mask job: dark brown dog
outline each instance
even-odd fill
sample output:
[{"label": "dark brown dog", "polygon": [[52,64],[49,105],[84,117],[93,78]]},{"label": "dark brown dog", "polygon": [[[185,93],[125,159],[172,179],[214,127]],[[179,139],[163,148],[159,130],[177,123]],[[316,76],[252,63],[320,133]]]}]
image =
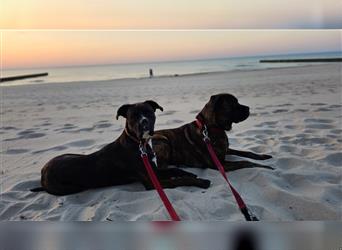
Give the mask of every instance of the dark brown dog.
[{"label": "dark brown dog", "polygon": [[[207,126],[210,140],[218,158],[224,166],[226,172],[243,168],[260,167],[271,169],[271,167],[258,164],[246,161],[225,161],[226,155],[234,155],[259,160],[264,160],[272,158],[272,156],[266,155],[260,155],[250,152],[234,150],[229,148],[228,138],[225,132],[231,130],[233,123],[238,123],[248,118],[249,114],[249,107],[239,104],[237,98],[230,94],[219,94],[211,96],[209,101],[202,110],[196,117],[200,121]],[[196,124],[196,122],[192,122],[177,128],[156,131],[153,139],[154,149],[157,155],[159,167],[166,167],[170,165],[204,168],[210,168],[217,169],[209,155],[208,150],[204,141],[201,129]]]},{"label": "dark brown dog", "polygon": [[[164,110],[155,101],[146,101],[142,103],[132,104],[128,104],[121,106],[117,112],[117,117],[122,116],[126,118],[126,122],[125,131],[120,135],[118,139],[98,151],[88,155],[72,154],[65,154],[54,158],[47,163],[41,170],[41,183],[42,187],[33,189],[30,191],[44,191],[56,195],[64,195],[76,193],[87,189],[126,184],[139,181],[143,184],[146,189],[152,189],[153,186],[151,182],[140,157],[139,144],[154,133],[155,113],[156,109]],[[157,169],[153,161],[149,160],[160,180],[161,185],[165,188],[172,188],[180,186],[195,186],[203,188],[208,188],[211,181],[197,178],[194,174],[178,169]],[[146,148],[150,160],[153,156],[152,150],[148,147]]]}]

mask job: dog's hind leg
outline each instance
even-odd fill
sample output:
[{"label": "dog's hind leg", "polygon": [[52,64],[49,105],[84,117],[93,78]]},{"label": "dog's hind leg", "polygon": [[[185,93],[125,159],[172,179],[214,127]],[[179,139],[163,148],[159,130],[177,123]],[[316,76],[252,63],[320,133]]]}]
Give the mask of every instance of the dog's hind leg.
[{"label": "dog's hind leg", "polygon": [[246,168],[263,168],[267,169],[274,170],[274,168],[269,166],[259,164],[251,162],[245,161],[224,161],[224,167],[225,171],[233,171]]},{"label": "dog's hind leg", "polygon": [[68,195],[77,193],[81,192],[85,190],[85,188],[77,186],[71,185],[57,185],[55,186],[46,188],[45,191],[51,194],[59,196]]},{"label": "dog's hind leg", "polygon": [[264,154],[258,154],[251,152],[247,151],[243,151],[231,149],[229,148],[227,153],[229,154],[227,155],[234,155],[238,156],[252,159],[257,160],[266,160],[272,158],[272,156]]}]

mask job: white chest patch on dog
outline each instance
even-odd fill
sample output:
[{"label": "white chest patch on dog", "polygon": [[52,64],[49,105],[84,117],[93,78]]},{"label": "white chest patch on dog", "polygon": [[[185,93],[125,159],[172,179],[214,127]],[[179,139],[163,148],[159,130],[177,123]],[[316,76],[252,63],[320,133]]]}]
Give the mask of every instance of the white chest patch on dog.
[{"label": "white chest patch on dog", "polygon": [[[156,154],[154,152],[154,155],[152,159],[151,158],[152,162],[154,162],[155,166],[158,167]],[[150,140],[149,138],[148,143],[152,150],[153,150],[153,143],[151,138]]]}]

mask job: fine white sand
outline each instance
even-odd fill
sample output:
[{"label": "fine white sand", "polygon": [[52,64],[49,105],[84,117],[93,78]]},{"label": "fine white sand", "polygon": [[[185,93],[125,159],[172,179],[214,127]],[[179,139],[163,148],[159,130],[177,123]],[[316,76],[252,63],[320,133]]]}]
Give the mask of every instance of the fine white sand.
[{"label": "fine white sand", "polygon": [[[236,124],[228,134],[232,148],[270,154],[275,158],[262,162],[273,167],[277,170],[255,169],[244,169],[229,173],[229,178],[249,206],[261,220],[276,221],[311,220],[341,220],[342,191],[341,186],[342,161],[341,142],[341,64],[329,64],[303,67],[205,74],[147,79],[133,79],[91,82],[64,83],[1,87],[2,94],[1,99],[1,187],[0,220],[59,220],[64,221],[87,220],[111,220],[115,221],[132,220],[161,220],[169,218],[155,190],[147,191],[139,183],[87,191],[73,195],[58,197],[43,192],[31,193],[29,189],[40,185],[40,169],[50,158],[65,153],[90,153],[113,141],[123,130],[124,118],[117,121],[113,118],[119,105],[153,99],[166,109],[163,113],[157,111],[156,129],[171,128],[193,121],[196,114],[214,93],[227,92],[236,95],[242,104],[250,105],[251,115],[244,123]],[[205,190],[194,187],[183,187],[165,190],[182,220],[220,220],[237,221],[243,219],[225,182],[216,170],[187,169],[212,181],[211,187]]]}]

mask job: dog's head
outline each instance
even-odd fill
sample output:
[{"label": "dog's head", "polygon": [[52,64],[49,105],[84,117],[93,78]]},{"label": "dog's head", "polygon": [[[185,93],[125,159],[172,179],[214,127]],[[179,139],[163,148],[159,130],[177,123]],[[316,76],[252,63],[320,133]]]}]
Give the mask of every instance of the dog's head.
[{"label": "dog's head", "polygon": [[232,127],[232,123],[238,123],[248,118],[249,114],[249,107],[244,105],[239,104],[237,98],[230,94],[224,93],[211,96],[209,101],[202,110],[199,114],[199,118],[203,118],[207,125],[211,126],[215,126],[223,129],[229,131]]},{"label": "dog's head", "polygon": [[126,119],[126,129],[134,136],[139,140],[146,139],[153,135],[154,131],[155,119],[156,121],[155,113],[156,109],[164,110],[157,102],[150,100],[141,103],[131,104],[127,104],[123,105],[119,108],[117,112],[116,119],[122,116]]}]

